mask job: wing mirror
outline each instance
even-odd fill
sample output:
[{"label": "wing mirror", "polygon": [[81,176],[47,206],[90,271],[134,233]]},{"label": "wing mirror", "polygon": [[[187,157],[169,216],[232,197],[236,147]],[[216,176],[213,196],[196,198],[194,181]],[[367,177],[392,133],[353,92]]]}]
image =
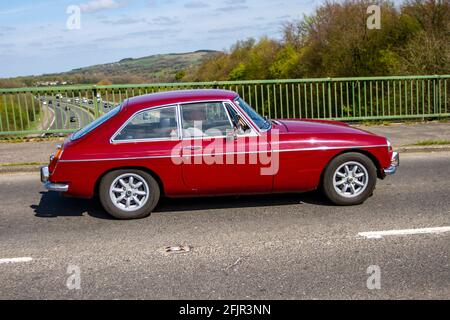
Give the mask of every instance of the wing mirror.
[{"label": "wing mirror", "polygon": [[237,129],[240,133],[244,133],[246,132],[251,129],[241,116],[237,115]]},{"label": "wing mirror", "polygon": [[226,140],[230,142],[236,140],[237,140],[237,129],[235,128],[232,130],[227,132],[226,139]]}]

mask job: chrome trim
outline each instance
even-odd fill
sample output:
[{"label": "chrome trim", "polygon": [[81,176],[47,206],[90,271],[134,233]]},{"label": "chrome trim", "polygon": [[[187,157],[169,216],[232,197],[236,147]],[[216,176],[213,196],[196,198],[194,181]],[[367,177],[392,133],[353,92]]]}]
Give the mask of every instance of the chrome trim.
[{"label": "chrome trim", "polygon": [[386,138],[388,150],[390,151],[392,148],[392,144],[390,140],[391,139]]},{"label": "chrome trim", "polygon": [[41,182],[45,183],[46,182],[48,181],[49,177],[49,171],[48,166],[42,166],[40,169],[40,176]]},{"label": "chrome trim", "polygon": [[393,152],[391,160],[391,166],[386,169],[384,169],[385,176],[386,175],[390,175],[395,174],[400,163],[399,153],[397,152]]},{"label": "chrome trim", "polygon": [[[220,153],[214,154],[215,156],[219,155],[238,154],[253,154],[257,153],[280,152],[278,153],[285,152],[308,151],[324,151],[329,150],[352,149],[362,149],[367,148],[386,147],[386,145],[376,145],[372,146],[354,146],[332,147],[321,147],[303,148],[295,149],[273,150],[265,150],[249,152],[242,152]],[[117,158],[89,159],[71,160],[59,160],[59,162],[69,163],[74,162],[85,162],[108,161],[136,160],[154,159],[167,158],[178,158],[182,157],[178,155],[176,156],[169,155],[169,156],[164,155],[162,156],[151,156],[139,157]],[[188,156],[210,156],[207,154],[192,154],[190,155],[185,155]]]},{"label": "chrome trim", "polygon": [[[154,139],[140,140],[113,141],[113,139],[126,125],[127,124],[139,113],[154,109],[169,107],[175,107],[179,108],[182,103],[178,102],[157,106],[148,107],[137,111],[129,117],[119,129],[111,136],[110,141],[111,144],[122,143],[138,142],[155,141]],[[190,101],[187,103],[199,103],[207,101],[214,102],[221,102],[225,100],[218,99],[216,100],[206,100]],[[158,141],[174,141],[173,137],[168,139],[162,139]],[[181,129],[179,133],[179,139],[177,140],[181,140],[182,134]],[[176,125],[180,130],[181,126]],[[181,114],[178,119],[179,120],[180,120]]]},{"label": "chrome trim", "polygon": [[[184,139],[183,136],[182,123],[181,109],[182,105],[189,104],[203,103],[214,102],[229,103],[234,110],[238,113],[252,130],[251,134],[239,135],[237,136],[243,137],[260,136],[258,129],[256,129],[254,124],[244,116],[239,108],[229,99],[214,99],[212,100],[202,100],[183,102],[179,102],[170,104],[151,107],[145,108],[137,111],[129,117],[115,133],[111,136],[110,140],[110,144],[132,143],[141,142],[150,142],[173,141],[179,141]],[[146,111],[151,110],[162,108],[167,108],[170,107],[176,107],[177,111],[177,118],[178,138],[163,138],[141,139],[132,139],[128,140],[116,141],[114,139],[125,126],[138,114]],[[220,138],[225,138],[228,136],[217,136],[215,137],[190,137],[190,139],[185,139],[186,140],[211,139]],[[229,118],[228,111],[227,113]]]},{"label": "chrome trim", "polygon": [[63,192],[67,192],[69,187],[68,184],[58,184],[52,183],[48,181],[44,183],[44,187],[48,190],[50,191]]}]

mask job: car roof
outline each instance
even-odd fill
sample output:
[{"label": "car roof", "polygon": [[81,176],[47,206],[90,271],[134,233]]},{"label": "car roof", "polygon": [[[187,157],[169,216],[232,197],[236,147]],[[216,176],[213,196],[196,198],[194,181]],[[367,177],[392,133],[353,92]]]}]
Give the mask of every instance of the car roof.
[{"label": "car roof", "polygon": [[234,100],[238,95],[236,92],[227,90],[213,89],[194,89],[190,90],[178,90],[155,93],[129,98],[126,104],[126,109],[135,109],[137,110],[144,107],[148,108],[165,105],[179,103],[185,103],[197,101],[212,100]]}]

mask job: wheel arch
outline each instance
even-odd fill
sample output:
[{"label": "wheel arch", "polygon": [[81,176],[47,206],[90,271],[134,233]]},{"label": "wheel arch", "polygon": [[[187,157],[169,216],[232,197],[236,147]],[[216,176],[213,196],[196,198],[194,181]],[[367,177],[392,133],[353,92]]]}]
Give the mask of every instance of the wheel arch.
[{"label": "wheel arch", "polygon": [[131,169],[136,170],[140,170],[145,172],[151,175],[156,181],[157,182],[160,189],[160,192],[162,196],[165,194],[164,189],[164,185],[160,177],[152,170],[146,167],[138,166],[122,166],[118,167],[115,167],[107,170],[100,175],[97,179],[94,186],[94,194],[96,197],[99,193],[100,182],[105,175],[111,172],[119,170]]},{"label": "wheel arch", "polygon": [[319,186],[322,186],[324,174],[327,168],[334,159],[344,154],[351,153],[359,153],[366,156],[372,161],[375,166],[377,172],[377,176],[378,178],[382,178],[382,173],[381,175],[382,170],[381,165],[379,161],[374,154],[366,150],[359,149],[355,149],[351,148],[353,149],[347,149],[340,152],[334,155],[327,163],[321,172]]}]

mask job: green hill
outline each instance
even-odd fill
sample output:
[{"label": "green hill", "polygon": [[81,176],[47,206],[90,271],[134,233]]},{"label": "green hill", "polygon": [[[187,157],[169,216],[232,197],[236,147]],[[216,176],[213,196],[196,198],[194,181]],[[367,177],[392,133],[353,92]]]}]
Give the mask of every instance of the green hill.
[{"label": "green hill", "polygon": [[183,53],[161,54],[138,58],[126,58],[117,62],[97,65],[75,69],[67,72],[51,74],[47,74],[39,76],[21,77],[5,79],[0,79],[0,87],[46,86],[66,84],[97,84],[95,83],[110,84],[145,83],[160,82],[174,82],[180,80],[185,73],[202,63],[204,60],[217,53],[217,51],[205,50],[200,50],[195,52]]}]

